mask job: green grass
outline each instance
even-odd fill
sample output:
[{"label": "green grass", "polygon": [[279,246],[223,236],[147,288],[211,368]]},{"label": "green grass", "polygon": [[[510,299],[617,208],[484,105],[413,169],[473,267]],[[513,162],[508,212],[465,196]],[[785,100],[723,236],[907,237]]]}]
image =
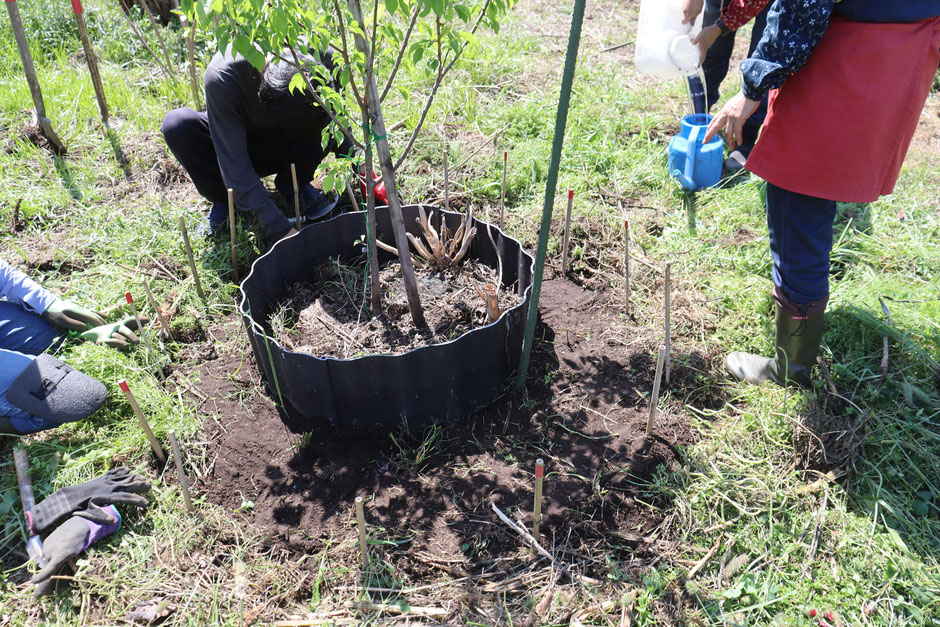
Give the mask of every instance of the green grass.
[{"label": "green grass", "polygon": [[[867,206],[843,206],[834,229],[832,300],[823,351],[840,399],[830,395],[824,382],[807,394],[724,383],[717,362],[702,376],[726,401],[711,409],[667,393],[666,400],[685,414],[698,435],[677,472],[662,471],[647,488],[649,502],[666,504],[665,537],[679,540],[675,549],[639,572],[616,542],[594,549],[593,558],[608,568],[608,581],[594,592],[605,600],[631,589],[635,625],[664,624],[670,598],[683,597],[687,625],[801,625],[809,608],[837,611],[845,625],[940,625],[940,164],[934,155],[909,159],[894,194]],[[234,312],[234,288],[225,245],[192,239],[209,306],[195,295],[176,221],[182,215],[192,230],[207,207],[185,183],[158,134],[166,110],[191,104],[179,31],[165,33],[179,73],[176,83],[162,74],[111,2],[87,2],[88,20],[114,121],[113,141],[103,132],[68,7],[23,0],[18,3],[27,25],[50,119],[69,147],[69,156],[57,160],[23,136],[31,104],[8,25],[0,25],[1,224],[8,224],[17,201],[25,226],[17,235],[0,228],[0,256],[17,265],[46,261],[30,275],[57,292],[101,309],[119,302],[125,290],[139,291],[137,268],[145,268],[157,300],[176,303],[183,316],[176,327],[203,334],[214,319]],[[238,516],[197,496],[200,518],[184,515],[172,469],[159,470],[116,381],[127,379],[161,442],[172,428],[186,445],[190,469],[205,469],[207,444],[199,438],[204,418],[190,396],[159,384],[150,367],[178,360],[181,346],[159,342],[157,355],[69,343],[59,356],[108,385],[108,404],[92,419],[25,442],[39,496],[123,464],[148,475],[154,485],[153,506],[145,513],[130,513],[121,532],[80,559],[74,589],[40,605],[30,602],[22,581],[20,516],[11,461],[0,462],[0,557],[8,570],[0,573],[1,622],[16,624],[115,624],[137,603],[169,594],[177,607],[167,624],[236,624],[255,607],[265,620],[332,610],[351,595],[332,589],[354,576],[354,531],[331,541],[329,550],[303,558],[317,574],[298,584],[295,563]],[[627,65],[596,53],[633,27],[586,37],[577,73],[558,187],[576,189],[576,217],[603,271],[619,273],[621,218],[616,205],[600,196],[601,189],[627,197],[636,253],[658,265],[670,259],[675,283],[694,306],[694,313],[676,312],[676,352],[715,355],[736,349],[768,353],[772,346],[772,309],[762,183],[753,179],[698,193],[693,212],[665,172],[664,148],[684,105],[684,94],[676,83],[647,84]],[[526,242],[534,242],[542,204],[560,72],[560,40],[534,32],[519,16],[467,57],[444,88],[401,178],[407,201],[440,195],[442,144],[448,142],[453,167],[499,130],[499,139],[452,173],[453,192],[493,207],[499,202],[502,150],[509,150],[508,229]],[[833,467],[804,463],[813,439],[799,424],[842,429],[864,422],[860,446]],[[588,603],[583,590],[561,581],[548,624],[563,624],[566,608]],[[657,319],[660,295],[649,271],[634,292],[639,315]],[[514,600],[489,598],[488,615],[464,613],[468,624],[506,624]],[[396,92],[387,106],[388,123],[417,121],[421,104]],[[256,227],[238,234],[242,267],[266,248]],[[401,459],[422,463],[437,437],[432,432],[420,446],[400,444]],[[389,563],[379,562],[371,581],[389,585],[405,580]],[[544,23],[567,25],[564,8],[545,7]],[[427,78],[404,73],[404,91],[427,87]],[[882,341],[889,336],[889,376],[881,383]],[[553,229],[550,252],[557,263],[561,230]],[[157,271],[150,255],[169,267],[180,283]],[[200,65],[208,59],[212,42],[199,41]],[[688,568],[717,546],[692,579]],[[609,2],[602,6],[613,15],[635,12]],[[889,306],[894,326],[887,325],[878,297]],[[230,334],[248,350],[234,318]],[[376,529],[376,542],[395,542]],[[531,590],[532,606],[545,590]]]}]

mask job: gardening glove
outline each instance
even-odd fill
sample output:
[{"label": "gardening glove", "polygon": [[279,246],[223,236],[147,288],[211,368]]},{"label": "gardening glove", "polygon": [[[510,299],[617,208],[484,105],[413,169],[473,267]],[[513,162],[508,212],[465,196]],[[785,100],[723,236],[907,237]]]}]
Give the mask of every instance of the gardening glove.
[{"label": "gardening glove", "polygon": [[[61,488],[35,506],[31,512],[27,513],[27,521],[32,535],[47,530],[64,517],[89,508],[90,503],[101,506],[108,504],[122,504],[145,508],[150,502],[139,493],[149,492],[151,486],[143,476],[131,473],[125,466],[111,470],[99,477],[78,485]],[[94,516],[101,508],[83,513],[86,518]],[[98,518],[96,522],[106,522],[106,519]]]},{"label": "gardening glove", "polygon": [[[114,323],[107,323],[90,329],[79,335],[82,339],[116,348],[124,348],[131,344],[139,343],[139,339],[133,330],[139,330],[137,318],[129,317]],[[149,323],[149,318],[140,318],[140,325]]]},{"label": "gardening glove", "polygon": [[105,320],[100,314],[66,300],[57,297],[42,315],[45,319],[59,329],[75,331],[84,331],[92,327],[104,324]]},{"label": "gardening glove", "polygon": [[89,510],[78,512],[50,534],[43,542],[43,554],[46,559],[46,566],[30,579],[36,586],[34,598],[39,598],[52,593],[57,582],[53,577],[58,574],[67,563],[75,558],[97,540],[112,534],[120,528],[121,516],[113,505],[108,505],[102,508],[96,505],[91,505]]}]

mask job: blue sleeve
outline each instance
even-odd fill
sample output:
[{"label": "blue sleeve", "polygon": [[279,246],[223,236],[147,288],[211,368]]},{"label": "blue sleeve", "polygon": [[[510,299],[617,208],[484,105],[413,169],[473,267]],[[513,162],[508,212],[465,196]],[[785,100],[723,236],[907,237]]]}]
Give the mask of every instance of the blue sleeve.
[{"label": "blue sleeve", "polygon": [[766,26],[762,37],[752,56],[741,63],[744,96],[752,100],[760,100],[767,91],[778,88],[793,74],[803,67],[825,33],[835,0],[775,0],[769,11]]},{"label": "blue sleeve", "polygon": [[0,296],[8,301],[22,306],[28,310],[40,314],[44,313],[56,298],[54,295],[2,260],[0,260]]}]

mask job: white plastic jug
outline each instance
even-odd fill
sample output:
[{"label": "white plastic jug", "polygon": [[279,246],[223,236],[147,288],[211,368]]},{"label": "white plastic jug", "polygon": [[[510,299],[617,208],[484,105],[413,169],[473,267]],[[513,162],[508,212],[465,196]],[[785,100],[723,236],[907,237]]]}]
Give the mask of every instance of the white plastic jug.
[{"label": "white plastic jug", "polygon": [[693,71],[699,64],[699,52],[697,47],[691,43],[691,37],[695,36],[701,29],[703,14],[699,14],[693,26],[682,23],[682,10],[683,0],[641,0],[637,38],[635,46],[635,65],[640,72],[662,79],[680,78]]}]

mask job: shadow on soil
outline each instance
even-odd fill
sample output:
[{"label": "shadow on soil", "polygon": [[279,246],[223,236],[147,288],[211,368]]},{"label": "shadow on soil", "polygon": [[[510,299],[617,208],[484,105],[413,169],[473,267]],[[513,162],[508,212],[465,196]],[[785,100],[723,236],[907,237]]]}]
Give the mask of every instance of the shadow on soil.
[{"label": "shadow on soil", "polygon": [[[649,534],[662,520],[663,495],[649,484],[660,468],[678,469],[681,450],[692,438],[686,420],[676,412],[662,411],[652,438],[645,437],[653,362],[650,348],[641,342],[629,351],[604,337],[612,325],[621,325],[625,333],[635,332],[634,326],[606,313],[606,299],[562,279],[545,282],[541,301],[543,313],[526,389],[518,394],[507,392],[489,406],[453,425],[436,425],[419,431],[344,435],[324,420],[314,422],[277,409],[259,385],[257,366],[238,368],[243,356],[228,353],[200,365],[200,392],[209,396],[219,421],[208,421],[209,435],[219,443],[209,499],[239,511],[296,550],[308,552],[338,536],[352,534],[353,500],[359,494],[367,498],[366,515],[373,538],[394,549],[406,569],[424,571],[429,561],[471,566],[518,552],[521,540],[493,514],[491,503],[529,525],[531,521],[534,461],[542,457],[546,466],[542,530],[546,544],[579,546],[606,539],[611,529]],[[701,355],[676,355],[671,391],[676,397],[698,397],[705,360]],[[702,397],[707,405],[724,401]]]}]

